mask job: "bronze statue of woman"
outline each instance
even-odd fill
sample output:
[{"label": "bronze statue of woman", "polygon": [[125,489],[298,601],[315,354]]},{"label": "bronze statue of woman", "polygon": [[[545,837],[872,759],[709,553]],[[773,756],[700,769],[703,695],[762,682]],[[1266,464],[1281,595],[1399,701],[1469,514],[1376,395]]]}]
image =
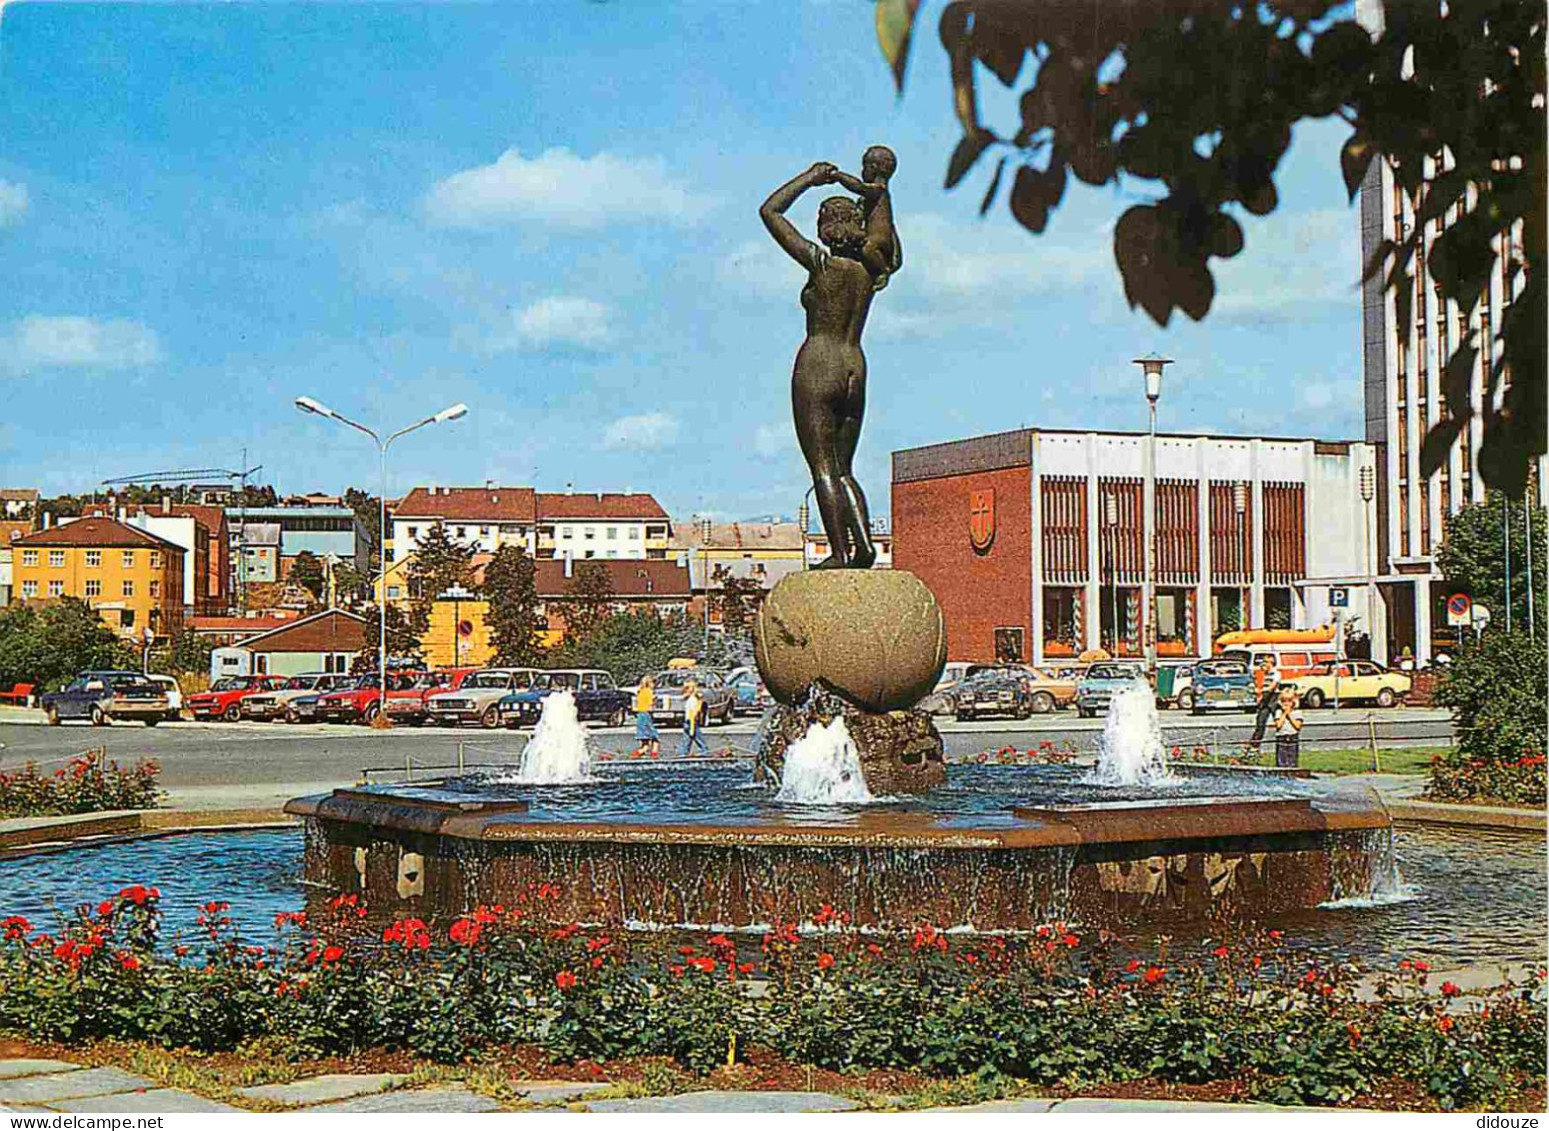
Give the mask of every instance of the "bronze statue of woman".
[{"label": "bronze statue of woman", "polygon": [[[866,500],[852,467],[865,411],[866,362],[860,340],[873,297],[902,263],[887,184],[897,165],[893,151],[877,145],[866,152],[860,179],[841,172],[832,164],[819,162],[778,189],[761,205],[760,216],[777,243],[810,273],[800,296],[806,312],[807,336],[795,359],[792,381],[794,419],[800,446],[811,470],[818,506],[831,554],[814,568],[869,568],[875,559]],[[862,195],[862,204],[843,196],[824,199],[817,214],[819,245],[803,237],[784,214],[808,188],[836,183]]]}]

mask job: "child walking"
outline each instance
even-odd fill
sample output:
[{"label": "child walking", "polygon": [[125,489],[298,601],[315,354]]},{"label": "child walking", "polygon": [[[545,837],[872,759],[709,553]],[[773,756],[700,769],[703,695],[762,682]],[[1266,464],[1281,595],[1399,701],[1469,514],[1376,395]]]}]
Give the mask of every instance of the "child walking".
[{"label": "child walking", "polygon": [[690,680],[685,684],[684,717],[684,738],[679,757],[688,757],[692,747],[696,745],[708,757],[709,750],[703,735],[704,700],[699,693],[697,682]]},{"label": "child walking", "polygon": [[652,716],[654,705],[654,677],[647,675],[641,679],[636,692],[634,702],[637,746],[634,753],[635,757],[649,756],[655,758],[660,756],[660,740]]}]

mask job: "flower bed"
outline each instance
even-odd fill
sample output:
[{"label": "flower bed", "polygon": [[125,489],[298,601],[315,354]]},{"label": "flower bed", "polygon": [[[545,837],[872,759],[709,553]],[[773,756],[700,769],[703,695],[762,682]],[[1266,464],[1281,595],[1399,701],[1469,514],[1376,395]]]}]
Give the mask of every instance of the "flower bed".
[{"label": "flower bed", "polygon": [[1511,760],[1472,757],[1460,749],[1452,754],[1433,758],[1426,793],[1427,799],[1464,803],[1477,803],[1544,808],[1549,790],[1549,777],[1546,773],[1546,757],[1531,751]]},{"label": "flower bed", "polygon": [[884,940],[861,934],[827,907],[814,914],[815,937],[783,924],[759,941],[717,935],[695,943],[626,939],[572,925],[553,930],[527,926],[525,909],[558,893],[545,883],[515,906],[478,908],[441,929],[412,918],[364,935],[365,908],[355,895],[340,896],[311,921],[304,911],[277,916],[275,941],[262,946],[238,936],[223,902],[204,905],[199,939],[160,943],[157,889],[132,885],[45,934],[20,917],[0,918],[0,1031],[43,1043],[119,1039],[216,1053],[259,1042],[281,1042],[297,1056],[350,1056],[366,1050],[402,1050],[448,1064],[507,1047],[529,1045],[562,1062],[664,1056],[697,1073],[770,1055],[829,1071],[899,1070],[942,1078],[992,1075],[1065,1090],[1143,1081],[1180,1086],[1232,1081],[1241,1094],[1286,1103],[1337,1104],[1397,1084],[1442,1106],[1499,1105],[1544,1082],[1545,1012],[1526,986],[1507,986],[1471,1010],[1459,1010],[1450,983],[1431,992],[1424,963],[1408,963],[1377,986],[1376,1000],[1358,1000],[1353,968],[1308,965],[1281,949],[1278,932],[1234,938],[1198,965],[1115,957],[1113,935],[1082,935],[1053,923],[1026,937],[951,938],[923,924],[908,938]]},{"label": "flower bed", "polygon": [[29,762],[16,772],[0,772],[0,818],[70,815],[106,810],[155,808],[160,794],[156,779],[159,769],[158,763],[142,760],[127,768],[105,758],[105,749],[85,751],[51,773],[41,773],[36,764]]}]

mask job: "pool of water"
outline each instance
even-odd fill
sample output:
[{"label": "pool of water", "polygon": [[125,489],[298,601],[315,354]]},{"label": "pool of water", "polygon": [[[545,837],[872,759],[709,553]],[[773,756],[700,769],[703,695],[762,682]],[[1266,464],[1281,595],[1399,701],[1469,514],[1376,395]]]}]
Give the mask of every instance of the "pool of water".
[{"label": "pool of water", "polygon": [[[1261,926],[1281,929],[1288,944],[1338,958],[1391,966],[1402,958],[1423,958],[1440,968],[1545,962],[1549,893],[1543,834],[1401,825],[1393,835],[1404,886],[1398,898],[1376,905],[1331,906],[1285,915]],[[218,833],[198,832],[33,854],[0,863],[0,915],[23,914],[42,926],[79,904],[94,903],[133,882],[161,887],[167,933],[193,932],[199,905],[210,899],[227,900],[236,923],[254,940],[267,941],[275,913],[302,907],[302,834],[298,828]],[[610,780],[586,787],[536,788],[465,779],[451,788],[454,793],[517,797],[529,801],[532,820],[700,821],[843,820],[855,810],[796,812],[774,804],[767,790],[745,789],[746,767],[706,767],[687,770],[607,771]],[[1011,821],[1011,805],[1092,800],[1082,769],[1067,767],[954,767],[950,784],[929,798],[897,801],[901,811],[929,810],[944,821],[990,825]],[[1177,786],[1173,798],[1240,794],[1301,796],[1326,786],[1283,779],[1244,781],[1197,778]],[[1173,929],[1173,951],[1205,945],[1204,927]],[[421,787],[394,791],[447,796],[445,788]],[[1138,948],[1153,945],[1143,936],[1133,940]]]}]

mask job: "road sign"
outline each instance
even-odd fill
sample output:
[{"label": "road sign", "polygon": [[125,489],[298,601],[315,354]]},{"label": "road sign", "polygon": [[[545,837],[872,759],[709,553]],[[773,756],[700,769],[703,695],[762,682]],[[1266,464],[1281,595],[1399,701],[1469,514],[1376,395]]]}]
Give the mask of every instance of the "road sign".
[{"label": "road sign", "polygon": [[1471,611],[1473,607],[1471,599],[1467,594],[1458,593],[1452,595],[1448,598],[1446,607],[1449,627],[1462,627],[1471,624],[1473,619]]},{"label": "road sign", "polygon": [[1471,614],[1473,626],[1477,629],[1482,629],[1490,623],[1491,617],[1490,610],[1486,607],[1482,605],[1473,605]]},{"label": "road sign", "polygon": [[1331,608],[1349,608],[1349,588],[1340,586],[1339,587],[1332,587],[1329,592],[1329,602]]}]

